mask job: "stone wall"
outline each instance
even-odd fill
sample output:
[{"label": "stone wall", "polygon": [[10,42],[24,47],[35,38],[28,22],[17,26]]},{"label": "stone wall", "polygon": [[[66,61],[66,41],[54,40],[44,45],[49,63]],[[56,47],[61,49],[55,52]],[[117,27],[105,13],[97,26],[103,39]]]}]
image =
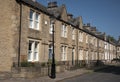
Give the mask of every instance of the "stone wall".
[{"label": "stone wall", "polygon": [[15,61],[17,60],[18,42],[18,38],[19,22],[19,4],[14,0],[0,0],[0,12],[1,10],[0,15],[0,71],[10,72],[11,70],[13,60]]},{"label": "stone wall", "polygon": [[[24,78],[22,77],[27,78],[39,77],[44,76],[50,76],[51,72],[51,67],[22,67],[18,68],[12,68],[12,77],[15,77]],[[56,66],[56,73],[64,72],[64,66]]]}]

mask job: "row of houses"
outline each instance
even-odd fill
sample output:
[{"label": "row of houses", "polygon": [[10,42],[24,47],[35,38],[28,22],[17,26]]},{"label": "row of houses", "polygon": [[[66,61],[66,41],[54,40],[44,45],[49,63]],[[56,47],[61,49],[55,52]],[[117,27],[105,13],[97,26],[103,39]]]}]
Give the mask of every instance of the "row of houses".
[{"label": "row of houses", "polygon": [[[72,14],[68,13],[65,5],[58,6],[56,2],[50,2],[47,7],[39,3],[35,0],[1,0],[0,3],[0,10],[1,8],[0,17],[0,67],[0,71],[3,72],[5,71],[10,72],[14,64],[20,66],[21,62],[28,61],[26,62],[39,63],[45,63],[52,59],[53,49],[53,39],[54,38],[54,47],[55,57],[55,61],[65,65],[73,66],[77,64],[81,64],[81,62],[83,62],[87,65],[91,64],[99,60],[102,62],[106,63],[110,63],[112,59],[117,57],[116,51],[117,49],[116,43],[109,38],[106,34],[98,31],[96,27],[91,26],[90,23],[86,24],[83,23],[82,18],[81,16],[75,18]],[[53,37],[53,31],[55,36]],[[53,26],[54,27],[54,31],[53,30]]]}]

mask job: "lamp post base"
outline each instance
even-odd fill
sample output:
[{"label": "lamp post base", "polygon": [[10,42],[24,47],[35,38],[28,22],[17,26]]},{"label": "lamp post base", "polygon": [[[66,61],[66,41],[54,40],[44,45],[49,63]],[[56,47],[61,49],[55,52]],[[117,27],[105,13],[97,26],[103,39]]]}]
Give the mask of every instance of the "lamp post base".
[{"label": "lamp post base", "polygon": [[51,77],[52,79],[56,78],[56,70],[54,62],[52,65],[51,72]]}]

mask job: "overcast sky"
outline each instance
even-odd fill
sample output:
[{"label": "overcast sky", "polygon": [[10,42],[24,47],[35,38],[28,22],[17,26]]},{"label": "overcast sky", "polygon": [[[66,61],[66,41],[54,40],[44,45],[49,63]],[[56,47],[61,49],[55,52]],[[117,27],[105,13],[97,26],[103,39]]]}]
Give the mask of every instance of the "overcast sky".
[{"label": "overcast sky", "polygon": [[75,16],[73,17],[82,16],[83,20],[83,23],[91,23],[92,26],[96,26],[98,30],[102,32],[106,32],[108,36],[109,35],[110,35],[116,38],[117,40],[119,35],[120,37],[120,0],[36,0],[38,1],[42,4],[46,6],[48,5],[46,4],[50,1],[57,1],[58,5],[60,5],[65,4],[67,9],[67,12],[72,14]]}]

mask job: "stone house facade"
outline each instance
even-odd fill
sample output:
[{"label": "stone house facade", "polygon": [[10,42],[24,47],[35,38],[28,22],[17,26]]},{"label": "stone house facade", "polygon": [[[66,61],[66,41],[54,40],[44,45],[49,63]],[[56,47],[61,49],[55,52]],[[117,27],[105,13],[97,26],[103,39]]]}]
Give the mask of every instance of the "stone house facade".
[{"label": "stone house facade", "polygon": [[117,53],[117,58],[120,58],[120,35],[119,37],[116,48],[118,49],[116,49]]},{"label": "stone house facade", "polygon": [[[93,60],[95,63],[98,59],[104,62],[109,62],[114,58],[116,57],[116,45],[110,42],[105,39],[106,36],[98,31],[95,27],[90,26],[90,24],[84,25],[82,19],[82,17],[73,18],[72,14],[67,13],[67,11],[65,5],[58,6],[56,2],[50,2],[47,7],[44,6],[37,2],[33,0],[2,0],[4,1],[0,1],[0,8],[2,12],[0,12],[0,18],[4,20],[0,20],[0,27],[1,25],[0,32],[0,71],[5,71],[10,72],[13,65],[16,64],[19,66],[20,62],[27,61],[27,62],[38,63],[48,62],[52,57],[53,45],[52,47],[53,42],[52,38],[53,34],[53,26],[55,27],[54,32],[55,46],[54,44],[55,50],[55,61],[65,65],[73,66],[77,64],[80,64],[83,60],[87,64],[93,63]],[[52,23],[51,22],[51,16],[54,17],[54,24]]]}]

